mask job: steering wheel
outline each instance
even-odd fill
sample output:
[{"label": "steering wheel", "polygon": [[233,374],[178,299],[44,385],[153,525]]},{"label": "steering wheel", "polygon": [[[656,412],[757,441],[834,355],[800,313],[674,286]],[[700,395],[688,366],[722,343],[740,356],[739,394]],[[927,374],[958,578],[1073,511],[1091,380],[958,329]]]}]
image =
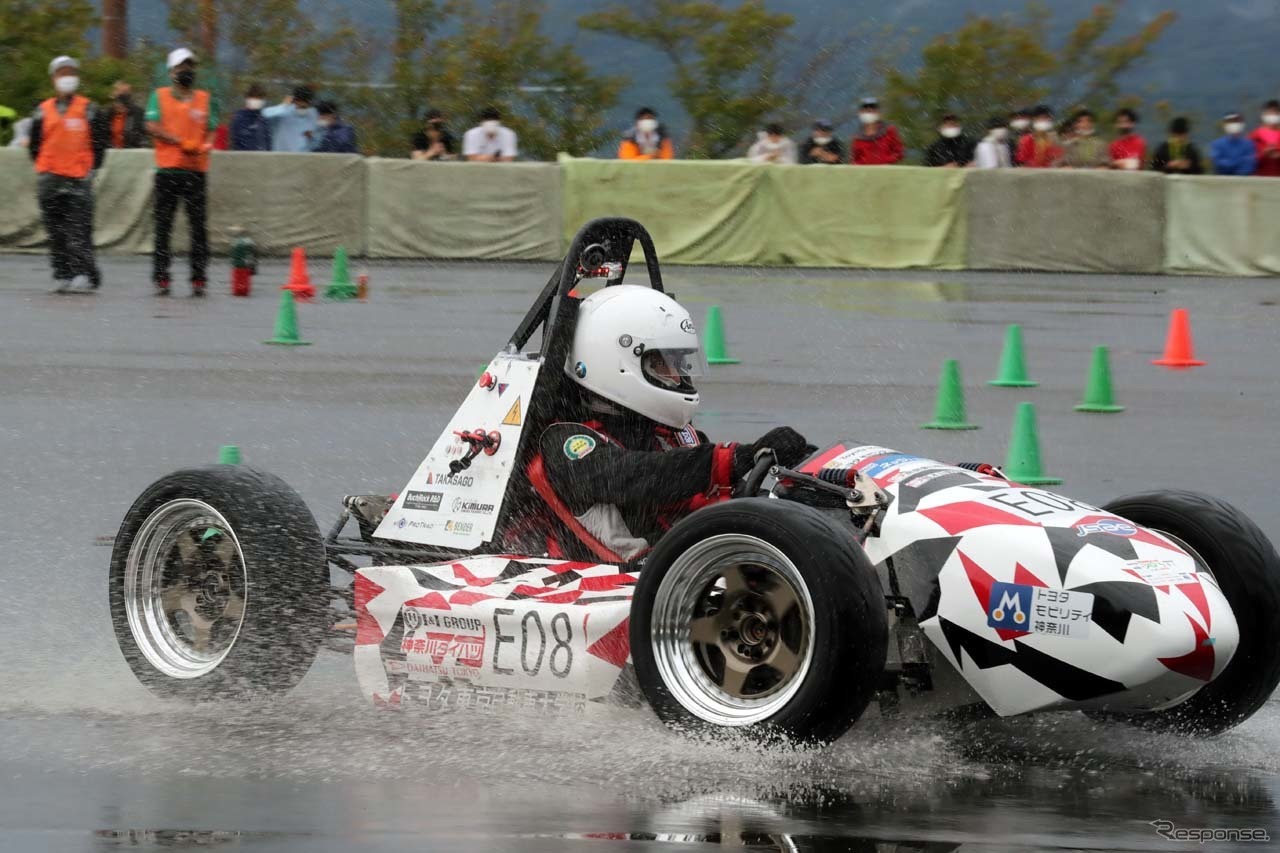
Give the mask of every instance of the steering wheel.
[{"label": "steering wheel", "polygon": [[732,498],[750,498],[759,496],[764,482],[772,469],[778,464],[774,451],[768,448],[764,448],[757,452],[755,464],[732,494]]}]

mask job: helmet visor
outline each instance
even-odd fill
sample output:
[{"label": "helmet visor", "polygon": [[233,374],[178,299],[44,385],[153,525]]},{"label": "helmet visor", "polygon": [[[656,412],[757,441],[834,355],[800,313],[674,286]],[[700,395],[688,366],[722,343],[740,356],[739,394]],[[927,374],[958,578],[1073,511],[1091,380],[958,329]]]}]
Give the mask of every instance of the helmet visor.
[{"label": "helmet visor", "polygon": [[696,383],[705,373],[705,364],[700,349],[653,349],[645,351],[641,358],[642,371],[646,381],[659,388],[682,394],[697,394]]}]

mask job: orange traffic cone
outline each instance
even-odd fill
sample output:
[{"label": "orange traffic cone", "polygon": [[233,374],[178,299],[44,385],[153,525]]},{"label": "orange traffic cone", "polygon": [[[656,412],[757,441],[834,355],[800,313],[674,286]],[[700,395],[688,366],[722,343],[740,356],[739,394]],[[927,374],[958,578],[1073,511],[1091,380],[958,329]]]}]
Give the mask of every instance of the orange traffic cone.
[{"label": "orange traffic cone", "polygon": [[1182,307],[1172,311],[1163,358],[1151,362],[1155,365],[1177,368],[1186,368],[1203,366],[1206,362],[1194,358],[1191,329],[1188,311]]},{"label": "orange traffic cone", "polygon": [[292,254],[291,270],[289,282],[280,289],[292,291],[296,300],[309,300],[315,296],[316,290],[310,279],[308,271],[305,250],[301,247],[294,247]]}]

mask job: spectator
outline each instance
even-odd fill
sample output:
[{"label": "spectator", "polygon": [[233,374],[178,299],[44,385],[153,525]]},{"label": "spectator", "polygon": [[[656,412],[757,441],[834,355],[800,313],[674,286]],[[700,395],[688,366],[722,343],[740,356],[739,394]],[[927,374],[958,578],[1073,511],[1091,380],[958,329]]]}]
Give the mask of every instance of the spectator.
[{"label": "spectator", "polygon": [[987,122],[987,135],[976,147],[972,166],[979,169],[1008,168],[1012,166],[1013,158],[1008,145],[1009,130],[1005,119],[996,115]]},{"label": "spectator", "polygon": [[967,166],[973,160],[974,144],[963,133],[959,119],[954,114],[947,114],[942,120],[938,130],[939,136],[925,151],[925,165],[929,167],[958,168]]},{"label": "spectator", "polygon": [[1261,116],[1261,125],[1248,137],[1255,143],[1257,164],[1255,174],[1259,176],[1272,177],[1280,177],[1280,101],[1270,100],[1263,108]]},{"label": "spectator", "polygon": [[236,112],[232,120],[230,132],[230,151],[257,151],[264,152],[272,150],[272,141],[271,122],[263,115],[265,104],[265,90],[259,83],[253,83],[246,89],[244,107]]},{"label": "spectator", "polygon": [[466,160],[472,162],[509,162],[514,160],[517,155],[517,134],[512,130],[502,125],[500,111],[495,107],[487,107],[479,114],[480,124],[465,133],[463,139],[463,155]]},{"label": "spectator", "polygon": [[1071,136],[1063,145],[1061,158],[1058,165],[1064,168],[1087,169],[1110,168],[1112,164],[1111,155],[1107,144],[1096,135],[1096,117],[1090,110],[1080,110],[1075,115],[1071,124]]},{"label": "spectator", "polygon": [[860,104],[859,119],[861,126],[861,133],[853,138],[851,145],[851,162],[855,165],[890,165],[900,163],[904,156],[905,149],[895,127],[882,121],[877,98],[864,98]]},{"label": "spectator", "polygon": [[1008,127],[1009,131],[1007,140],[1010,152],[1010,157],[1013,165],[1018,167],[1017,154],[1022,138],[1029,133],[1032,124],[1031,109],[1027,108],[1019,108],[1009,116]]},{"label": "spectator", "polygon": [[785,135],[785,129],[779,123],[770,123],[764,130],[758,133],[756,142],[749,149],[747,155],[750,160],[756,163],[793,164],[797,163],[797,153],[795,143]]},{"label": "spectator", "polygon": [[315,94],[309,86],[298,86],[293,91],[292,95],[284,99],[281,104],[263,109],[262,114],[270,123],[273,152],[306,152],[312,150],[313,140],[318,134],[318,113],[314,106]]},{"label": "spectator", "polygon": [[442,161],[455,159],[457,155],[457,141],[446,126],[444,113],[437,109],[429,109],[425,116],[423,130],[415,133],[411,141],[412,149],[411,159],[427,161]]},{"label": "spectator", "polygon": [[1213,142],[1209,151],[1215,174],[1243,176],[1254,175],[1257,159],[1257,148],[1252,140],[1243,135],[1246,128],[1242,115],[1238,113],[1231,113],[1224,116],[1223,125],[1224,135]]},{"label": "spectator", "polygon": [[313,139],[313,151],[317,153],[331,153],[354,154],[358,153],[355,129],[341,120],[336,104],[331,101],[323,101],[317,105],[319,131]]},{"label": "spectator", "polygon": [[625,133],[619,146],[617,157],[624,160],[670,160],[674,158],[674,148],[665,128],[658,120],[656,112],[652,108],[643,107],[636,112],[634,126]]},{"label": "spectator", "polygon": [[1190,124],[1186,118],[1179,117],[1172,120],[1169,127],[1169,138],[1158,147],[1152,161],[1152,169],[1168,174],[1185,174],[1200,175],[1203,171],[1201,156],[1196,146],[1189,140]]},{"label": "spectator", "polygon": [[1123,170],[1141,170],[1145,166],[1147,145],[1145,139],[1135,131],[1139,118],[1134,110],[1126,108],[1118,111],[1115,118],[1115,126],[1118,137],[1111,143],[1109,152],[1113,168]]},{"label": "spectator", "polygon": [[29,149],[37,174],[37,197],[43,223],[49,240],[51,264],[57,292],[68,292],[76,279],[82,280],[82,289],[95,290],[101,286],[101,275],[94,256],[92,171],[100,165],[104,154],[105,138],[93,104],[89,99],[76,93],[79,85],[78,62],[69,56],[59,56],[50,63],[49,72],[56,94],[41,103],[32,118]]},{"label": "spectator", "polygon": [[829,120],[819,119],[815,121],[811,135],[805,142],[800,152],[800,162],[804,164],[839,164],[844,162],[844,150],[842,145],[833,133],[833,125]]},{"label": "spectator", "polygon": [[105,123],[104,135],[108,142],[108,147],[116,149],[131,149],[147,147],[148,142],[143,111],[134,101],[130,84],[122,80],[117,80],[113,85],[113,99],[111,107],[99,113],[99,119]]},{"label": "spectator", "polygon": [[1051,168],[1057,165],[1064,153],[1054,130],[1054,118],[1052,110],[1047,106],[1041,105],[1034,110],[1031,132],[1023,135],[1018,145],[1016,160],[1018,165],[1028,168]]},{"label": "spectator", "polygon": [[196,56],[188,48],[178,48],[169,53],[167,63],[173,85],[153,91],[146,113],[147,128],[154,140],[156,166],[154,199],[155,237],[152,276],[157,296],[168,296],[170,291],[171,232],[179,200],[185,205],[190,235],[190,265],[192,296],[204,296],[209,252],[207,233],[207,174],[214,133],[219,123],[216,106],[207,91],[194,88],[196,73]]}]

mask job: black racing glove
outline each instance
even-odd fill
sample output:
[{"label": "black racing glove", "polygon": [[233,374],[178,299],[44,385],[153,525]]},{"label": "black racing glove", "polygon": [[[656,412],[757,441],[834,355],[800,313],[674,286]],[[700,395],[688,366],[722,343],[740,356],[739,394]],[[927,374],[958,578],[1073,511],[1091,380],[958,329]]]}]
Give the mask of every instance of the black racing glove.
[{"label": "black racing glove", "polygon": [[757,452],[764,449],[772,450],[778,465],[790,468],[798,464],[815,450],[803,436],[790,427],[779,427],[771,430],[752,444],[739,445],[734,454],[733,475],[735,479],[742,477],[754,466]]}]

